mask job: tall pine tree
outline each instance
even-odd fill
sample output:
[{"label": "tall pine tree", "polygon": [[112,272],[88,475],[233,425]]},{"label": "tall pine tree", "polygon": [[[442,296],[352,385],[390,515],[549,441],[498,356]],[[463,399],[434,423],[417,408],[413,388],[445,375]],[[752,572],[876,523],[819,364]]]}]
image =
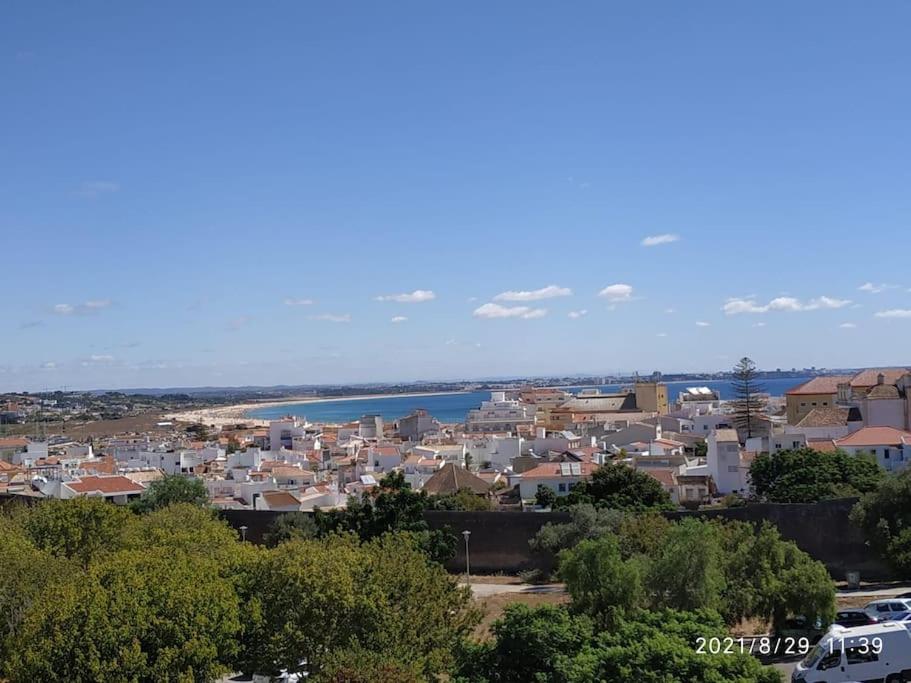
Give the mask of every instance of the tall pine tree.
[{"label": "tall pine tree", "polygon": [[765,409],[765,400],[762,394],[763,388],[758,381],[758,373],[754,362],[749,357],[744,357],[734,366],[732,382],[735,398],[732,402],[734,410],[734,422],[737,429],[748,438],[752,437],[758,429],[760,422],[760,418]]}]

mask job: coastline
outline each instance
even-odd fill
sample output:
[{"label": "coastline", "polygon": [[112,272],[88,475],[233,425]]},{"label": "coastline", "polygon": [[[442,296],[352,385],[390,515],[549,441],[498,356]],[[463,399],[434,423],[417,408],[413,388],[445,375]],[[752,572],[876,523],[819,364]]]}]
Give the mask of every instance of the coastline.
[{"label": "coastline", "polygon": [[302,397],[252,403],[246,403],[167,414],[164,418],[179,422],[190,423],[200,423],[217,426],[224,426],[243,421],[258,426],[268,426],[270,420],[249,417],[249,413],[258,409],[311,403],[315,404],[319,403],[394,398],[408,398],[434,396],[453,395],[471,393],[467,391],[448,391],[444,392],[423,392],[380,394],[332,397]]}]

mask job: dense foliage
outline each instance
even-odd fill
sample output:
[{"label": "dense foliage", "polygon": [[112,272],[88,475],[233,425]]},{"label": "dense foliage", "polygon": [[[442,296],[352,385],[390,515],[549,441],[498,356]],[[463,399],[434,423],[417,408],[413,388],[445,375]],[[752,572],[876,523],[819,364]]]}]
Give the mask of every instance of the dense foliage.
[{"label": "dense foliage", "polygon": [[683,612],[664,610],[653,612],[635,611],[616,622],[610,630],[597,631],[587,617],[573,615],[566,608],[547,606],[535,608],[516,605],[507,608],[504,617],[493,625],[494,640],[467,648],[462,655],[458,672],[454,679],[458,683],[590,683],[594,681],[645,681],[649,683],[699,682],[704,683],[771,683],[781,681],[778,672],[763,668],[756,659],[744,654],[701,654],[696,651],[696,637],[725,636],[724,625],[718,615],[709,611]]},{"label": "dense foliage", "polygon": [[555,507],[568,507],[583,503],[591,504],[598,507],[640,512],[649,510],[674,509],[669,495],[656,479],[645,473],[619,463],[607,463],[594,471],[590,479],[582,481],[575,485],[567,496],[555,499]]},{"label": "dense foliage", "polygon": [[141,513],[158,509],[174,504],[183,503],[204,506],[208,503],[208,492],[202,480],[194,477],[187,477],[179,475],[166,475],[161,479],[151,482],[142,496],[130,505],[134,510]]},{"label": "dense foliage", "polygon": [[911,577],[911,470],[905,470],[897,474],[885,477],[877,489],[866,494],[851,512],[852,521],[864,530],[868,538],[868,542],[875,551],[906,577]]},{"label": "dense foliage", "polygon": [[479,618],[466,591],[420,550],[420,534],[400,533],[381,534],[366,542],[349,533],[316,540],[295,538],[270,550],[239,541],[235,532],[207,508],[185,503],[168,506],[140,515],[93,498],[68,501],[46,501],[0,518],[0,680],[91,682],[211,681],[231,671],[277,674],[283,669],[309,672],[313,680],[422,681],[451,670],[456,652]]},{"label": "dense foliage", "polygon": [[875,490],[884,478],[884,472],[873,459],[865,456],[852,456],[841,451],[822,452],[807,448],[784,450],[774,454],[760,454],[753,461],[750,468],[750,479],[753,491],[757,497],[771,502],[788,503],[810,503],[833,498],[858,496]]}]

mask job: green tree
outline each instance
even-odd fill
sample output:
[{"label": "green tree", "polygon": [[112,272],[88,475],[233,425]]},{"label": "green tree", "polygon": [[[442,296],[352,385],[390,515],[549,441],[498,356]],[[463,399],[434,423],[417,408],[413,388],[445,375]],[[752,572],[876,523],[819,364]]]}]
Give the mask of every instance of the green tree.
[{"label": "green tree", "polygon": [[620,463],[608,463],[596,469],[589,480],[580,482],[573,487],[568,496],[557,499],[557,506],[566,507],[582,503],[589,503],[596,506],[621,510],[638,511],[669,509],[674,508],[669,495],[657,480],[647,474]]},{"label": "green tree", "polygon": [[477,614],[470,606],[470,596],[437,564],[428,561],[413,534],[388,534],[362,545],[353,534],[331,536],[323,540],[292,540],[259,555],[250,568],[249,591],[243,611],[249,616],[238,666],[244,671],[275,675],[282,669],[310,672],[314,676],[322,675],[334,652],[362,647],[431,677],[452,667],[454,646],[464,638],[477,622]]},{"label": "green tree", "polygon": [[230,582],[220,576],[216,561],[161,549],[126,550],[97,559],[86,574],[53,585],[43,600],[30,610],[13,639],[5,672],[12,682],[40,680],[107,683],[128,680],[139,682],[210,680],[227,671],[226,663],[234,656],[240,624],[237,596]]},{"label": "green tree", "polygon": [[595,646],[587,655],[588,665],[580,668],[588,677],[582,680],[615,681],[637,681],[647,683],[687,683],[695,681],[706,683],[780,683],[781,676],[774,668],[765,668],[753,657],[747,654],[714,654],[698,652],[697,638],[725,637],[727,633],[720,618],[710,610],[688,611],[659,610],[639,613],[619,623],[613,630],[600,633]]},{"label": "green tree", "polygon": [[561,524],[551,522],[544,525],[529,542],[534,551],[556,554],[562,550],[572,548],[583,540],[597,538],[607,534],[617,532],[625,515],[616,509],[598,508],[591,504],[580,504],[567,509],[571,517],[570,522]]},{"label": "green tree", "polygon": [[830,623],[834,617],[835,603],[835,587],[824,565],[803,552],[792,542],[783,540],[778,529],[766,521],[757,529],[747,523],[729,522],[716,525],[721,535],[723,569],[725,578],[721,612],[728,623],[733,624],[745,618],[760,618],[771,624],[774,630],[779,630],[789,616],[805,616],[812,622],[818,618],[824,623]]},{"label": "green tree", "polygon": [[647,584],[654,607],[684,610],[717,609],[721,607],[721,596],[725,586],[725,579],[722,568],[722,555],[720,535],[715,525],[694,519],[686,519],[673,525],[666,534],[660,548],[649,566]]},{"label": "green tree", "polygon": [[609,627],[634,608],[641,606],[643,600],[642,579],[642,568],[636,560],[623,560],[616,539],[610,535],[601,538],[581,541],[575,548],[561,551],[559,555],[559,574],[571,596],[573,609],[592,618],[599,627]]},{"label": "green tree", "polygon": [[312,514],[301,512],[289,512],[281,515],[274,520],[264,535],[264,542],[270,548],[291,540],[304,540],[318,537],[318,529]]},{"label": "green tree", "polygon": [[415,668],[393,660],[383,653],[372,652],[360,647],[355,647],[349,650],[334,651],[328,655],[323,671],[317,677],[307,679],[317,683],[424,683],[427,679]]},{"label": "green tree", "polygon": [[495,681],[499,683],[564,683],[570,679],[574,659],[589,646],[594,633],[589,617],[572,615],[563,607],[545,605],[535,608],[520,604],[513,604],[506,607],[504,615],[492,625],[493,642],[468,646],[460,657],[459,666],[455,676],[455,681]]},{"label": "green tree", "polygon": [[911,577],[911,470],[906,469],[902,472],[884,477],[877,488],[866,493],[852,510],[851,521],[865,531],[869,544],[877,554],[888,562],[905,577]]},{"label": "green tree", "polygon": [[414,533],[421,539],[422,547],[434,561],[443,563],[455,555],[456,536],[449,530],[431,530],[422,513],[430,507],[430,498],[424,491],[416,492],[406,485],[403,473],[395,472],[383,478],[377,491],[362,496],[349,498],[346,508],[323,511],[317,508],[314,512],[314,520],[321,536],[339,532],[353,532],[362,540],[370,540],[383,534],[399,531]]},{"label": "green tree", "polygon": [[152,482],[140,498],[131,503],[131,507],[137,512],[144,513],[178,503],[185,503],[201,506],[208,505],[208,492],[204,483],[201,479],[180,475],[165,475],[163,478]]},{"label": "green tree", "polygon": [[552,508],[556,501],[557,497],[553,489],[545,485],[539,484],[536,491],[535,500],[536,505],[546,508]]},{"label": "green tree", "polygon": [[758,497],[771,502],[781,502],[808,503],[833,498],[858,496],[875,490],[883,480],[884,472],[872,458],[864,456],[852,456],[841,451],[831,452],[821,452],[806,447],[794,450],[783,450],[771,455],[766,453],[758,455],[753,461],[750,468],[750,479],[753,492]]},{"label": "green tree", "polygon": [[102,553],[114,551],[123,547],[124,535],[132,521],[129,511],[98,498],[79,497],[69,500],[46,500],[31,508],[17,513],[17,520],[34,545],[55,555],[77,560],[85,568],[92,559]]},{"label": "green tree", "polygon": [[733,420],[736,428],[750,438],[757,432],[765,407],[765,402],[762,396],[764,390],[758,380],[758,372],[754,363],[749,357],[744,357],[735,365],[732,375],[732,386],[735,396],[732,405],[734,411]]},{"label": "green tree", "polygon": [[471,489],[465,488],[461,488],[456,493],[452,494],[431,495],[428,499],[428,509],[437,510],[476,511],[489,511],[491,508],[491,501],[485,496],[476,494]]}]

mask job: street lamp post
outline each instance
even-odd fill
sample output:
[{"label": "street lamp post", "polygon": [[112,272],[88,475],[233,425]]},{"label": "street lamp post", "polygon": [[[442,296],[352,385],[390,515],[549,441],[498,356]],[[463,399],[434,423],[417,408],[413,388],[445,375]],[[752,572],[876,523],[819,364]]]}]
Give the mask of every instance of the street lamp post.
[{"label": "street lamp post", "polygon": [[242,542],[246,542],[246,532],[248,528],[246,525],[243,525],[239,527],[240,532],[241,530],[242,538]]},{"label": "street lamp post", "polygon": [[472,532],[468,530],[464,530],[462,533],[465,541],[466,569],[466,583],[470,588],[470,566],[469,543],[469,538]]}]

